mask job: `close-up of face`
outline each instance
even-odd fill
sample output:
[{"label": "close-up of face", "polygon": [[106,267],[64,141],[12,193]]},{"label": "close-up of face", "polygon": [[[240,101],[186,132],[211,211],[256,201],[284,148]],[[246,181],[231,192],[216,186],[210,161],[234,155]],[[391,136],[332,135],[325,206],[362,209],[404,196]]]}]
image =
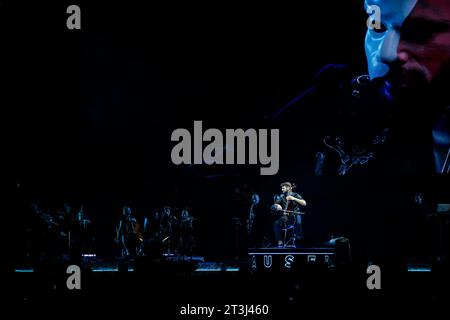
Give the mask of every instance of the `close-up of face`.
[{"label": "close-up of face", "polygon": [[386,76],[390,70],[389,65],[397,60],[397,49],[399,44],[401,28],[405,20],[414,8],[418,0],[365,0],[365,8],[374,23],[367,31],[365,41],[365,48],[368,64],[368,69],[371,80],[373,79]]},{"label": "close-up of face", "polygon": [[447,78],[450,73],[450,2],[443,0],[366,0],[365,4],[366,8],[377,5],[380,9],[381,19],[381,29],[369,28],[365,40],[365,47],[369,72],[371,79],[385,77],[394,89],[405,89],[409,91],[428,87],[441,79]]}]

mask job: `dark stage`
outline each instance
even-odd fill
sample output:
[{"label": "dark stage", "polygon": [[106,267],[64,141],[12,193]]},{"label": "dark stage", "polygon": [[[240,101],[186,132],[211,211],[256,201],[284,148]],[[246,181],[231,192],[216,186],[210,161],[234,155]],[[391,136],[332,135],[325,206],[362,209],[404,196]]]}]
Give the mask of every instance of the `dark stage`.
[{"label": "dark stage", "polygon": [[[6,185],[0,220],[0,271],[3,303],[19,310],[63,316],[59,308],[84,316],[126,313],[127,317],[166,319],[281,319],[282,314],[303,318],[309,310],[315,317],[384,314],[391,309],[414,315],[419,310],[449,312],[450,275],[450,99],[447,92],[450,81],[450,6],[442,0],[395,1],[391,0],[366,0],[376,7],[364,8],[364,0],[258,4],[149,2],[63,1],[55,2],[0,1],[1,89],[4,181]],[[372,29],[369,20],[382,24]],[[379,4],[382,17],[375,15]]]},{"label": "dark stage", "polygon": [[[7,305],[42,312],[48,315],[58,315],[60,310],[71,310],[72,315],[106,315],[124,312],[120,306],[130,305],[148,316],[163,314],[166,319],[181,319],[182,307],[215,307],[214,318],[240,317],[244,315],[238,308],[242,305],[257,307],[267,306],[268,313],[265,317],[272,318],[283,316],[299,316],[310,313],[333,317],[349,315],[358,310],[368,310],[375,315],[382,315],[388,310],[412,316],[420,310],[431,313],[445,310],[447,306],[449,278],[448,269],[429,265],[401,266],[383,265],[382,291],[367,290],[366,284],[367,274],[364,266],[351,263],[327,263],[319,258],[326,254],[334,254],[334,248],[270,249],[250,249],[249,260],[224,263],[206,262],[200,257],[182,260],[166,258],[156,262],[146,258],[140,258],[134,261],[97,261],[93,257],[82,265],[81,290],[68,290],[66,286],[66,263],[56,263],[31,272],[28,267],[11,271],[3,281],[9,293],[6,299]],[[260,268],[252,266],[252,254],[273,254],[274,262],[270,269],[263,266],[262,258]],[[292,267],[287,268],[276,259],[277,255],[300,257]],[[250,312],[249,317],[258,317]],[[311,258],[314,253],[319,259]]]}]

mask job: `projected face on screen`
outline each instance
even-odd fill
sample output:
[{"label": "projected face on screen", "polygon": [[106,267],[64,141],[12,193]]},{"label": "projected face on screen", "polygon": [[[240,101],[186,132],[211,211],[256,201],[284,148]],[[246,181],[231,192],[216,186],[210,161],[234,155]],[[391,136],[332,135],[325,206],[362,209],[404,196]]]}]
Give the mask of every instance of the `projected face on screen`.
[{"label": "projected face on screen", "polygon": [[382,77],[387,75],[389,71],[389,64],[393,62],[397,59],[397,51],[400,40],[401,27],[405,20],[417,4],[417,0],[366,0],[365,5],[366,11],[370,14],[370,19],[381,20],[379,21],[373,21],[366,34],[365,43],[365,48],[368,64],[369,75],[371,79]]},{"label": "projected face on screen", "polygon": [[392,94],[403,93],[409,95],[419,94],[431,89],[448,101],[448,84],[450,77],[450,2],[446,0],[366,0],[365,5],[369,15],[368,28],[365,41],[365,46],[368,64],[368,68],[371,79],[385,77],[391,88]]}]

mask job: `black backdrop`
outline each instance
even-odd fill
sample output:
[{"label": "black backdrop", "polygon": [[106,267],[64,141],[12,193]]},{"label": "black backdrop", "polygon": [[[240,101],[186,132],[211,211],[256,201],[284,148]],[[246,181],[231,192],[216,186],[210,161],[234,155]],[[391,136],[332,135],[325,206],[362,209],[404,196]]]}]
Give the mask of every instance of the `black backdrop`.
[{"label": "black backdrop", "polygon": [[[306,235],[319,243],[333,235],[349,236],[361,256],[396,254],[398,249],[413,246],[406,237],[411,231],[401,221],[411,221],[405,216],[411,209],[404,205],[419,190],[432,193],[442,181],[409,179],[374,180],[287,175],[261,178],[249,167],[226,168],[176,167],[170,163],[170,134],[176,127],[192,128],[194,120],[203,120],[204,126],[218,128],[257,127],[262,119],[276,110],[309,85],[318,70],[327,63],[348,63],[357,73],[365,70],[363,43],[366,16],[361,1],[234,4],[226,2],[177,4],[170,2],[148,4],[125,2],[114,4],[106,2],[78,1],[82,14],[82,30],[66,29],[66,7],[73,2],[50,3],[41,1],[33,4],[3,1],[1,6],[4,74],[3,99],[4,125],[8,159],[8,173],[12,173],[14,182],[20,182],[23,201],[39,201],[45,206],[61,208],[65,201],[76,205],[83,203],[97,225],[100,253],[109,254],[114,222],[123,204],[130,204],[138,215],[164,205],[190,206],[194,215],[199,217],[199,246],[202,253],[213,256],[232,256],[232,216],[246,216],[249,202],[244,193],[235,189],[260,192],[267,207],[283,180],[294,180],[310,205],[305,223]],[[383,195],[379,194],[381,187],[387,187]]]}]

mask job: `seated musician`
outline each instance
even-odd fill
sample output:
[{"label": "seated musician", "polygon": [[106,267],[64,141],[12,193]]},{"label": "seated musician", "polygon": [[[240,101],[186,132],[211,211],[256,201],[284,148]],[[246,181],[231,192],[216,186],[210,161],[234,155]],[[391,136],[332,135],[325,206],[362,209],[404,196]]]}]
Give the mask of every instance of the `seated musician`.
[{"label": "seated musician", "polygon": [[278,195],[275,199],[275,203],[272,208],[277,212],[281,213],[281,217],[276,220],[273,224],[273,228],[275,239],[279,248],[283,246],[283,241],[281,233],[281,229],[285,227],[289,224],[294,224],[294,229],[296,240],[302,239],[301,216],[301,207],[306,205],[306,201],[297,193],[292,191],[293,187],[294,189],[296,185],[289,182],[285,182],[281,184],[281,188],[282,194]]}]

